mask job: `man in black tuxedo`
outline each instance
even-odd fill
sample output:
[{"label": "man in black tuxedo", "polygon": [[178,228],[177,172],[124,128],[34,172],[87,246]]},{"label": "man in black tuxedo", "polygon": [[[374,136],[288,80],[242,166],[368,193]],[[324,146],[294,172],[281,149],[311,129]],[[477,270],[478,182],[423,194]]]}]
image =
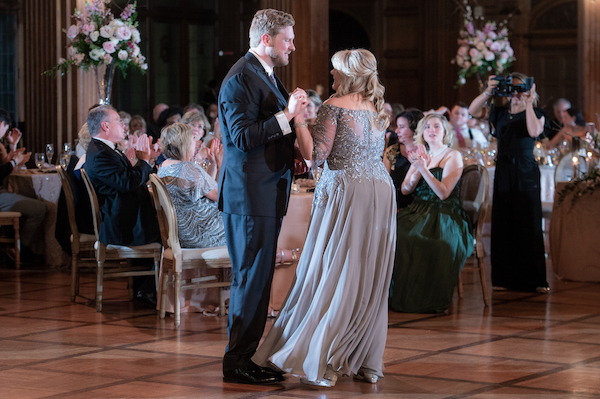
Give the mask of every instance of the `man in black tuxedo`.
[{"label": "man in black tuxedo", "polygon": [[230,69],[222,84],[219,96],[219,113],[224,149],[224,156],[219,178],[219,208],[223,213],[227,243],[233,270],[228,324],[229,342],[223,361],[224,381],[257,384],[274,383],[285,380],[280,373],[258,366],[251,361],[263,333],[266,322],[270,289],[274,269],[276,246],[282,219],[286,212],[294,168],[294,148],[295,134],[290,123],[295,116],[304,112],[306,105],[306,93],[299,88],[289,96],[282,83],[273,73],[273,67],[288,65],[290,52],[294,51],[294,20],[291,15],[277,10],[268,9],[257,11],[250,28],[250,51]]},{"label": "man in black tuxedo", "polygon": [[96,190],[100,207],[102,221],[99,236],[101,243],[131,246],[136,246],[159,242],[160,234],[157,217],[146,185],[153,168],[148,162],[150,158],[150,148],[140,148],[136,155],[140,161],[133,167],[127,157],[114,146],[124,138],[124,129],[117,111],[111,105],[102,105],[91,110],[87,117],[88,128],[92,139],[88,147],[84,168]]}]

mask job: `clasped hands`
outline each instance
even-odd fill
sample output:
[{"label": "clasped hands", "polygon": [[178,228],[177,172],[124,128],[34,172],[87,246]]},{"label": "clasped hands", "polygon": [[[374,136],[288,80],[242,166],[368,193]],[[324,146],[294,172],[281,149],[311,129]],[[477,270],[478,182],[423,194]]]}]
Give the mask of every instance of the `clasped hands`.
[{"label": "clasped hands", "polygon": [[17,145],[22,136],[22,134],[18,128],[13,128],[7,136],[8,141],[10,149],[7,159],[10,161],[14,159],[17,165],[21,165],[29,161],[32,152],[25,153],[25,148],[21,148],[17,149]]},{"label": "clasped hands", "polygon": [[137,137],[132,144],[135,149],[135,153],[137,158],[141,160],[147,161],[152,158],[156,158],[159,154],[159,143],[152,143],[152,139],[145,134],[140,135],[142,136]]},{"label": "clasped hands", "polygon": [[292,117],[303,116],[304,111],[308,104],[307,94],[304,90],[300,88],[296,88],[290,95],[289,97],[287,109],[289,113]]},{"label": "clasped hands", "polygon": [[427,167],[431,161],[431,157],[428,153],[424,145],[420,144],[415,151],[408,151],[408,159],[411,164],[414,165],[417,170],[421,171]]}]

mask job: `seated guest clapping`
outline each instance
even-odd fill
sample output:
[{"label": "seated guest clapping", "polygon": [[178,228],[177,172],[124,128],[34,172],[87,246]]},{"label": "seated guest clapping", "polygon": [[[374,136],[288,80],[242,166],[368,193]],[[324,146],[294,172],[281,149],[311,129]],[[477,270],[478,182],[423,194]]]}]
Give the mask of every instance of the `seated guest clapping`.
[{"label": "seated guest clapping", "polygon": [[[161,151],[166,158],[161,165],[158,175],[165,184],[174,204],[178,222],[178,230],[180,243],[183,248],[202,248],[226,245],[223,220],[216,203],[218,198],[217,191],[217,183],[203,168],[191,161],[196,149],[196,140],[192,127],[184,123],[175,123],[162,129],[160,141]],[[202,311],[206,313],[215,308],[219,302],[218,290],[182,291],[182,312],[193,311]],[[205,270],[184,270],[182,279],[198,278],[214,275],[217,271]],[[277,248],[277,263],[289,262],[296,259],[297,254],[290,250],[282,250]],[[220,154],[215,154],[220,158]]]},{"label": "seated guest clapping", "polygon": [[148,162],[151,156],[148,138],[140,138],[141,143],[138,147],[137,156],[140,161],[133,167],[127,157],[116,149],[115,145],[124,139],[124,129],[119,115],[111,105],[103,105],[91,110],[87,117],[87,123],[92,139],[88,146],[84,168],[96,190],[100,206],[101,223],[99,238],[102,243],[131,246],[142,245],[160,241],[160,235],[156,213],[146,185],[153,169]]},{"label": "seated guest clapping", "polygon": [[392,285],[390,289],[390,307],[396,311],[416,313],[433,313],[442,312],[450,306],[455,286],[464,263],[473,250],[473,238],[470,232],[468,217],[462,208],[459,199],[459,182],[463,168],[462,156],[459,152],[450,148],[452,144],[452,131],[445,117],[438,114],[429,114],[419,122],[415,139],[418,149],[407,154],[411,164],[401,188],[404,195],[415,192],[416,196],[413,202],[406,208],[399,211],[398,221],[396,258]]},{"label": "seated guest clapping", "polygon": [[193,129],[190,125],[183,123],[175,123],[162,129],[160,143],[162,154],[166,157],[157,174],[165,183],[174,203],[178,221],[180,243],[182,247],[191,248],[221,246],[226,245],[223,222],[221,214],[217,207],[217,183],[204,169],[191,161],[196,151],[196,142]]},{"label": "seated guest clapping", "polygon": [[[196,147],[193,129],[189,125],[182,123],[176,123],[163,128],[160,139],[161,151],[167,158],[158,171],[158,175],[165,184],[173,201],[177,216],[180,244],[186,248],[210,247],[225,245],[224,227],[221,213],[217,207],[217,182],[201,167],[191,161]],[[292,250],[284,250],[277,248],[277,263],[290,262],[295,257]],[[222,147],[216,149],[215,158],[222,159]],[[220,161],[215,164],[220,165]]]}]

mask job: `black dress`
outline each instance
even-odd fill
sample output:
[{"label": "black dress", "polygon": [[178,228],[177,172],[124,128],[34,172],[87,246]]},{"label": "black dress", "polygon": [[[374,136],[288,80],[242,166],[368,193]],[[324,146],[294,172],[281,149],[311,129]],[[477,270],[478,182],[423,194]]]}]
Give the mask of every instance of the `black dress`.
[{"label": "black dress", "polygon": [[399,210],[405,208],[412,203],[415,196],[413,192],[405,196],[401,191],[401,186],[408,171],[411,165],[410,161],[401,153],[400,148],[402,144],[397,142],[386,149],[384,156],[390,161],[391,167],[390,174],[396,190],[396,195],[397,209]]},{"label": "black dress", "polygon": [[[526,112],[510,114],[507,107],[497,107],[491,111],[490,121],[495,127],[494,135],[498,140],[498,151],[494,181],[491,242],[492,285],[518,291],[535,291],[537,287],[547,287],[544,242],[543,243],[540,171],[533,155],[535,139],[529,136],[526,124]],[[544,116],[546,121],[544,131],[549,130],[548,117],[542,109],[534,108],[537,118]]]}]

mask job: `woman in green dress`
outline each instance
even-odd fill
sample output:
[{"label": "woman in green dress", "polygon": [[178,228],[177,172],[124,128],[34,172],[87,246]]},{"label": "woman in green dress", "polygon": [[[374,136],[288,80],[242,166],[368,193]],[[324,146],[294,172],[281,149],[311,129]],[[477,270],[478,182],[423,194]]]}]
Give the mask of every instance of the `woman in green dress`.
[{"label": "woman in green dress", "polygon": [[398,228],[396,258],[392,284],[390,290],[390,306],[394,311],[417,313],[437,313],[445,311],[450,305],[457,280],[466,259],[473,251],[473,237],[470,232],[468,217],[461,206],[458,193],[459,188],[458,184],[463,168],[462,156],[459,152],[450,148],[452,144],[452,131],[445,117],[438,114],[429,114],[419,122],[415,139],[417,150],[407,154],[411,164],[401,188],[403,195],[415,192],[416,197],[412,204],[398,213]]}]

